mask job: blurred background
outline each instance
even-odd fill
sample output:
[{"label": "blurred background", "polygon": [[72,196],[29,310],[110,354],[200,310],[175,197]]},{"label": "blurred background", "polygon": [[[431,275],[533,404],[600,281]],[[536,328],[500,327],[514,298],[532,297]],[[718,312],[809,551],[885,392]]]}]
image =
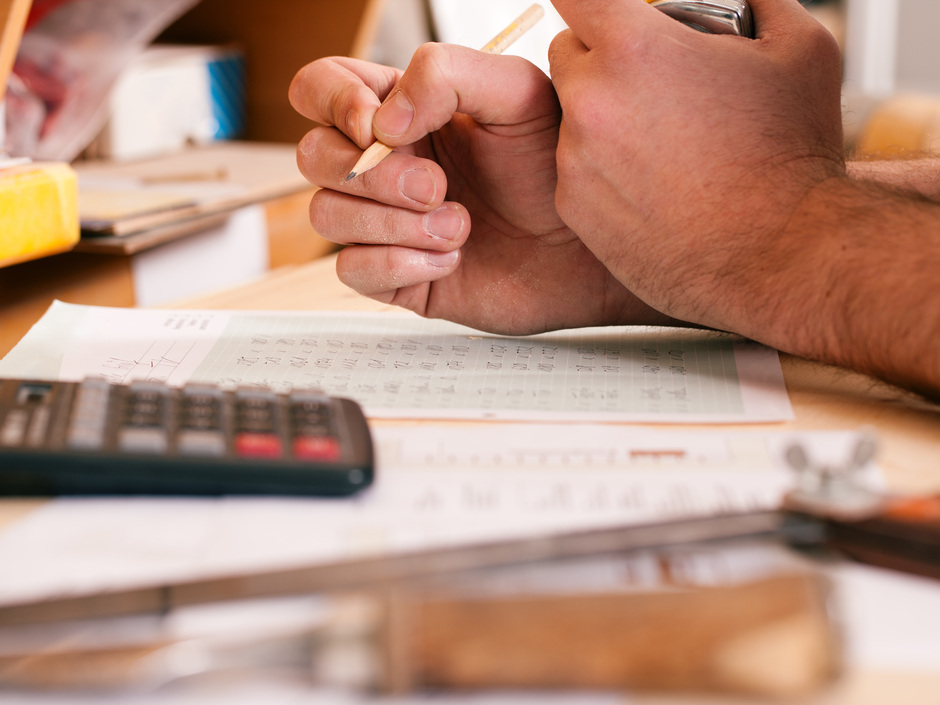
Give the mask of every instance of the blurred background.
[{"label": "blurred background", "polygon": [[[181,0],[153,3],[146,0],[37,0],[33,4],[7,94],[6,147],[11,155],[70,161],[80,156],[130,158],[163,150],[158,140],[198,142],[238,138],[296,142],[308,126],[285,102],[287,83],[300,66],[320,56],[341,53],[404,68],[418,44],[433,40],[477,47],[529,5],[531,0],[358,0],[343,4],[273,0],[262,10],[248,1]],[[845,58],[846,146],[865,155],[880,151],[932,151],[934,102],[940,94],[936,43],[931,35],[940,18],[940,4],[933,0],[806,0],[802,3],[837,37]],[[548,71],[547,50],[552,37],[565,26],[548,1],[545,18],[510,50]],[[894,136],[883,137],[884,127],[868,123],[880,109],[889,110]],[[190,79],[186,71],[208,65],[215,72],[208,86]],[[164,98],[155,110],[141,111],[140,101],[155,94]],[[219,92],[228,97],[224,112],[219,112]],[[877,132],[876,139],[862,139],[869,126]],[[167,77],[172,67],[175,72],[170,92]],[[140,135],[147,134],[153,145],[143,144]],[[153,77],[162,70],[163,84]]]}]

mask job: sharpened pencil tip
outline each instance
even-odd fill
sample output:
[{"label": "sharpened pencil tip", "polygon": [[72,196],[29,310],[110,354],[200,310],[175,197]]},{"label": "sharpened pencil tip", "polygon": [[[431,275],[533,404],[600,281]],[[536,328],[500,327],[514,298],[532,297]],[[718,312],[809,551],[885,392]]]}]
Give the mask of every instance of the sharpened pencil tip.
[{"label": "sharpened pencil tip", "polygon": [[358,172],[353,171],[349,173],[345,179],[345,181],[348,181],[356,177],[357,173]]}]

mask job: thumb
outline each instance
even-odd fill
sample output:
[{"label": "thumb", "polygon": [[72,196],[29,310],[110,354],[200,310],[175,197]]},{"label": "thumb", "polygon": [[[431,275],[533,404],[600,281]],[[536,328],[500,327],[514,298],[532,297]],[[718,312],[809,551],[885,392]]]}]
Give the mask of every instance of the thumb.
[{"label": "thumb", "polygon": [[558,110],[550,80],[534,65],[519,57],[494,55],[455,45],[429,43],[419,48],[395,88],[374,114],[373,129],[376,137],[390,146],[410,144],[437,130],[450,121],[456,113],[464,113],[483,125],[512,125],[529,120],[538,115],[553,114]]}]

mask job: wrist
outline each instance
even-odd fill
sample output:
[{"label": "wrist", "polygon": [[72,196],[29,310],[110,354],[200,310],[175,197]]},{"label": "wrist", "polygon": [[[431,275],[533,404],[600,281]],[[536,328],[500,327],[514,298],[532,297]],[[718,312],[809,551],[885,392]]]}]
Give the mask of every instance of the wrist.
[{"label": "wrist", "polygon": [[763,342],[797,355],[862,371],[933,396],[940,396],[940,311],[926,294],[936,289],[936,272],[940,270],[940,241],[930,235],[940,220],[940,206],[924,198],[871,182],[862,182],[846,177],[834,177],[818,183],[803,199],[781,235],[778,256],[780,265],[769,285],[778,295]]}]

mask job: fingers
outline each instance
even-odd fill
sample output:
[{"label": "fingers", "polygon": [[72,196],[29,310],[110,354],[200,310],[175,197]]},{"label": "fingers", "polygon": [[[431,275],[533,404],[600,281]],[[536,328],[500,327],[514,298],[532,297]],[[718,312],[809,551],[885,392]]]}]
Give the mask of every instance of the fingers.
[{"label": "fingers", "polygon": [[443,251],[457,249],[465,241],[470,229],[470,218],[465,208],[455,203],[444,203],[446,178],[440,166],[432,161],[397,152],[373,169],[350,181],[344,177],[360,151],[334,128],[316,128],[305,136],[298,149],[298,164],[303,174],[314,184],[321,187],[310,200],[310,222],[320,235],[338,244],[392,244]]},{"label": "fingers", "polygon": [[297,152],[298,169],[313,185],[343,193],[371,199],[386,205],[425,211],[433,210],[442,205],[446,191],[446,175],[437,163],[398,150],[376,167],[348,182],[345,177],[361,154],[360,150],[334,128],[319,127],[308,133],[299,144]]},{"label": "fingers", "polygon": [[336,269],[339,279],[355,291],[385,303],[394,303],[423,314],[428,302],[427,285],[454,272],[460,260],[460,251],[439,252],[418,250],[402,247],[378,247],[354,246],[342,250],[337,257]]},{"label": "fingers", "polygon": [[557,90],[559,86],[567,84],[566,74],[578,58],[584,56],[588,51],[587,47],[571,29],[561,31],[555,36],[549,45],[548,56],[553,82]]},{"label": "fingers", "polygon": [[316,232],[326,239],[342,245],[359,244],[395,245],[437,251],[452,251],[462,246],[470,232],[470,218],[464,207],[456,203],[446,203],[434,210],[426,213],[388,206],[365,199],[321,189],[312,197],[310,207],[310,220]]},{"label": "fingers", "polygon": [[482,125],[514,125],[557,114],[559,109],[549,79],[534,65],[518,57],[486,54],[461,46],[431,43],[419,48],[395,89],[375,114],[373,129],[376,137],[390,145],[410,144],[435,131],[451,120],[455,113],[465,113]]},{"label": "fingers", "polygon": [[373,116],[381,101],[397,82],[400,71],[368,62],[342,57],[332,57],[315,61],[302,68],[295,76],[289,88],[289,99],[291,104],[299,113],[316,122],[337,127],[362,149],[374,141],[372,130]]},{"label": "fingers", "polygon": [[790,64],[793,72],[810,72],[816,81],[837,82],[841,88],[841,77],[842,53],[834,36],[797,0],[750,0],[757,36],[764,48],[785,58]]},{"label": "fingers", "polygon": [[[372,118],[380,99],[396,84],[398,73],[386,73],[371,64],[341,59],[315,61],[300,71],[291,86],[290,99],[296,109],[308,117],[331,127],[314,127],[299,144],[297,155],[299,169],[310,182],[322,188],[311,199],[310,220],[319,235],[347,246],[339,255],[336,267],[342,281],[353,289],[372,298],[418,310],[427,304],[429,283],[452,273],[458,265],[461,247],[470,233],[470,216],[462,205],[444,202],[447,186],[446,175],[437,163],[414,154],[425,145],[402,147],[373,169],[352,180],[344,179],[366,145],[373,141]],[[449,121],[460,102],[449,97],[443,102],[433,89],[428,92],[415,91],[421,101],[443,107],[441,125]]]}]

